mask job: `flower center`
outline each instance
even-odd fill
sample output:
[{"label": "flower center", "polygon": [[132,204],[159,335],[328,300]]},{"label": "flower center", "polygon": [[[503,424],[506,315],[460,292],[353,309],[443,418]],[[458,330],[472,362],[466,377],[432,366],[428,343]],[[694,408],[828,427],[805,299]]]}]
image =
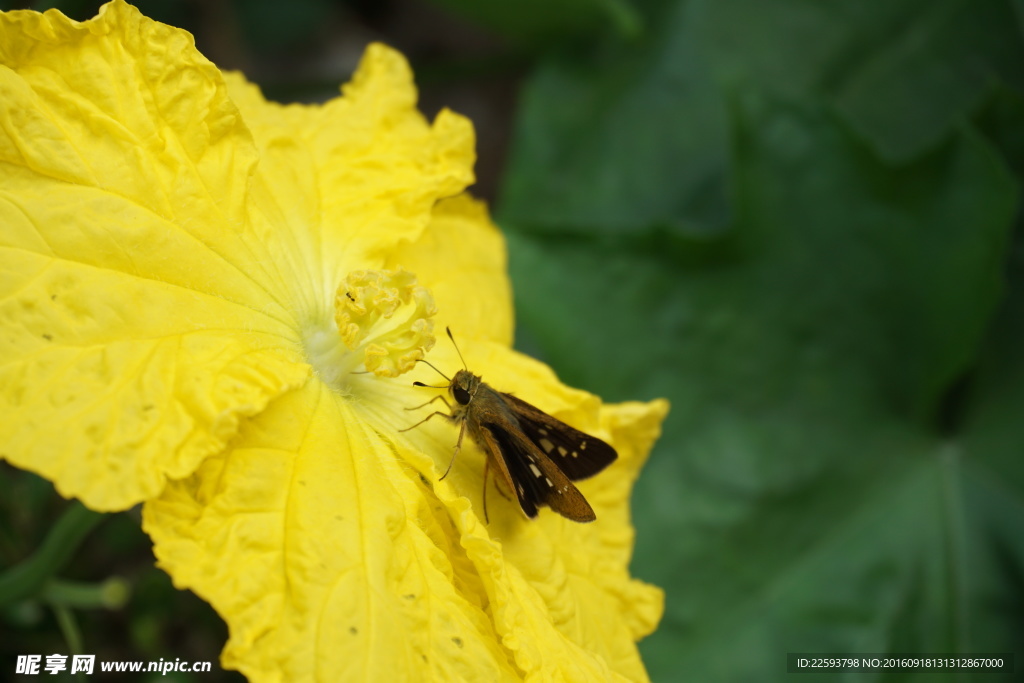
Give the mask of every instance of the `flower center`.
[{"label": "flower center", "polygon": [[333,327],[314,331],[306,335],[305,343],[308,356],[322,381],[343,390],[348,386],[347,378],[350,373],[368,371],[380,377],[396,377],[410,370],[434,344],[432,316],[437,312],[430,291],[417,284],[415,275],[400,268],[396,271],[352,271],[336,290]]}]

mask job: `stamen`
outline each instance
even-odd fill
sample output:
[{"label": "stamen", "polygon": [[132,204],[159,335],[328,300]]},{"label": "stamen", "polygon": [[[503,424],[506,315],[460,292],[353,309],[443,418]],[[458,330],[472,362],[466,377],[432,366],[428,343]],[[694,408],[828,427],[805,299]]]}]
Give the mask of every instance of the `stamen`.
[{"label": "stamen", "polygon": [[338,345],[339,352],[332,353],[332,373],[338,382],[344,382],[347,375],[365,370],[381,377],[396,377],[412,368],[434,344],[432,316],[437,312],[432,297],[426,288],[419,285],[413,273],[400,269],[396,271],[355,271],[349,274],[336,290],[334,322],[337,326],[336,337],[344,346]]}]

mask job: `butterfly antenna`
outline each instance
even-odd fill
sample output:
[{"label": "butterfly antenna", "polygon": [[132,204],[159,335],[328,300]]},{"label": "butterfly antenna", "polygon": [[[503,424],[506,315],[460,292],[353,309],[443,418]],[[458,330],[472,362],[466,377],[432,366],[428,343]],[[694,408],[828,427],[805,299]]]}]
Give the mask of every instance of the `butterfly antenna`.
[{"label": "butterfly antenna", "polygon": [[463,362],[464,368],[468,370],[468,367],[455,341],[450,328],[446,326],[446,330],[447,334],[451,340],[459,356],[461,361]]},{"label": "butterfly antenna", "polygon": [[[421,362],[426,364],[436,371],[443,377],[451,383],[451,379],[432,364],[430,362],[423,359],[418,359],[417,362]],[[414,383],[423,386],[427,386],[420,383]]]}]

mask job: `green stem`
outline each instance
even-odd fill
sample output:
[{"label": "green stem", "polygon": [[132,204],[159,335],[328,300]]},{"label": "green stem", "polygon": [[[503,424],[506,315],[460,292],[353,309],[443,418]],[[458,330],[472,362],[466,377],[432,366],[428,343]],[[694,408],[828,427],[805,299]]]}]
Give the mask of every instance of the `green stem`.
[{"label": "green stem", "polygon": [[66,564],[87,534],[103,519],[105,515],[87,509],[77,501],[73,501],[52,528],[42,544],[32,556],[4,572],[0,576],[0,605],[8,604],[12,602],[39,594],[45,584]]},{"label": "green stem", "polygon": [[[72,611],[69,607],[59,604],[52,604],[51,606],[56,616],[58,623],[60,629],[72,655],[83,654],[84,648],[82,635]],[[84,683],[88,678],[83,672],[78,672],[76,679]]]},{"label": "green stem", "polygon": [[78,609],[93,609],[97,608],[112,609],[118,609],[124,605],[129,595],[129,583],[120,577],[110,577],[101,583],[77,582],[58,579],[52,579],[45,584],[42,593],[42,599],[52,605],[61,605]]},{"label": "green stem", "polygon": [[56,617],[61,631],[67,644],[71,654],[82,654],[83,650],[83,642],[81,632],[70,608],[60,604],[51,605]]}]

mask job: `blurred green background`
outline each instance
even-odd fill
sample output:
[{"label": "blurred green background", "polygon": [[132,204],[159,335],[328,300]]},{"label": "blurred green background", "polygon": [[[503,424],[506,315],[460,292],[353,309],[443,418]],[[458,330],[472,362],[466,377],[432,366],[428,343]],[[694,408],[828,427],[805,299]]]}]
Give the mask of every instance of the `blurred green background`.
[{"label": "blurred green background", "polygon": [[[1016,674],[799,674],[799,681],[1024,681],[1024,477],[1024,246],[1019,203],[1024,155],[1024,0],[520,0],[149,1],[136,3],[147,15],[193,31],[201,51],[223,67],[242,69],[274,99],[313,101],[335,94],[369,40],[387,41],[411,58],[428,117],[446,105],[474,119],[480,139],[477,194],[489,199],[509,242],[521,348],[550,362],[564,380],[614,401],[669,397],[673,410],[633,498],[637,541],[633,572],[667,590],[666,614],[659,630],[640,645],[653,681],[770,681],[787,679],[786,653],[1017,653]],[[133,597],[118,609],[71,609],[92,653],[121,647],[137,659],[172,656],[217,661],[225,627],[199,599],[175,590],[157,569],[135,514],[106,518],[76,551],[61,578],[98,583],[114,575],[126,578]],[[4,466],[1,470],[0,566],[10,566],[43,545],[63,514],[72,533],[96,522],[57,497],[47,483]],[[64,651],[60,601],[53,594],[1,606],[4,652]],[[21,3],[88,19],[99,2]],[[235,679],[230,671],[176,680]]]}]

